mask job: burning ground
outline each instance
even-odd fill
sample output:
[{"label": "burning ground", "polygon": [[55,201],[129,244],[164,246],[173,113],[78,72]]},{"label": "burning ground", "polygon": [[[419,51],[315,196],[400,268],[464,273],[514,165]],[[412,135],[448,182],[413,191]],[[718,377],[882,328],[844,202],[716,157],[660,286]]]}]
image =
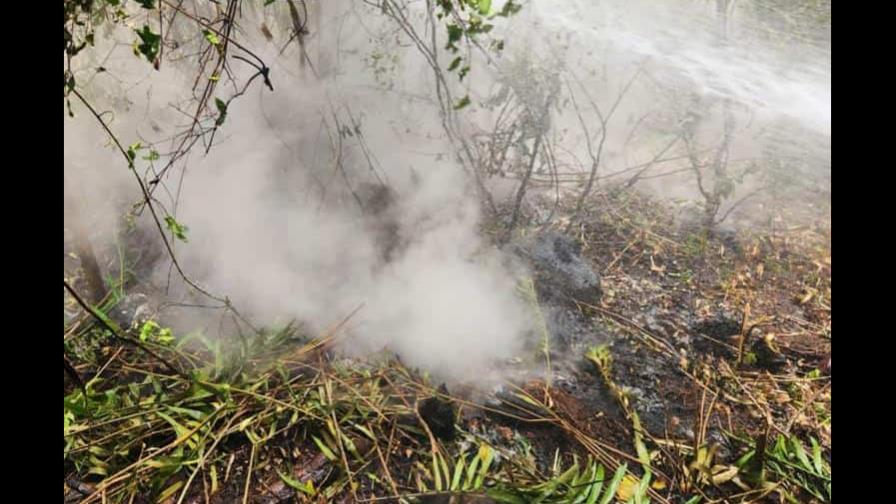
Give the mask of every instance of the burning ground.
[{"label": "burning ground", "polygon": [[[152,288],[135,281],[118,286],[98,313],[105,326],[66,296],[66,339],[84,387],[65,376],[65,498],[67,502],[533,502],[603,502],[624,501],[687,502],[787,500],[825,502],[831,499],[831,282],[830,227],[813,226],[768,233],[706,233],[675,221],[671,206],[632,192],[605,190],[591,196],[580,225],[538,229],[532,225],[502,248],[528,265],[533,274],[519,286],[532,311],[535,331],[524,358],[501,363],[505,379],[498,387],[475,379],[442,384],[387,353],[362,359],[347,357],[338,348],[351,316],[316,335],[299,325],[235,333],[225,340],[210,340],[199,334],[172,336],[162,320],[145,322],[158,308]],[[125,245],[122,251],[140,269],[139,257]],[[133,233],[129,247],[145,251]],[[83,281],[75,272],[69,280],[77,289]]]}]

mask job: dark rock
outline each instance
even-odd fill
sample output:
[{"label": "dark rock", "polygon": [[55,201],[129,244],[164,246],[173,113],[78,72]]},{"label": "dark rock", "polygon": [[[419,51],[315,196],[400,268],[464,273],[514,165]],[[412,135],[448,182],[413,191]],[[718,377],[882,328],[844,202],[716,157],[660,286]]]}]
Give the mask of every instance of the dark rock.
[{"label": "dark rock", "polygon": [[786,364],[787,360],[785,356],[776,348],[772,342],[764,338],[757,338],[750,347],[752,352],[756,357],[756,365],[764,369],[772,371],[778,371]]},{"label": "dark rock", "polygon": [[[456,436],[455,418],[456,414],[453,403],[438,396],[433,396],[421,401],[419,405],[419,412],[421,417],[426,423],[434,436],[442,441],[453,441]],[[447,390],[443,384],[439,389],[440,393],[447,395]]]},{"label": "dark rock", "polygon": [[723,313],[691,325],[692,341],[693,348],[701,353],[728,358],[736,357],[735,345],[737,340],[733,337],[741,335],[742,321],[730,314]]}]

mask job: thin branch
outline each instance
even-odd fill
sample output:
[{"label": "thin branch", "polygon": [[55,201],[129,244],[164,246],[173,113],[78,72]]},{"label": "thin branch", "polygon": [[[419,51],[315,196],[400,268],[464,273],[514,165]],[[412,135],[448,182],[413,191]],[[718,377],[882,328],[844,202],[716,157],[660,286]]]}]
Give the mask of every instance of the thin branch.
[{"label": "thin branch", "polygon": [[517,223],[518,218],[522,202],[530,179],[532,174],[540,146],[542,141],[543,133],[540,132],[536,135],[528,167],[517,191],[514,204],[512,216],[505,235],[505,241],[509,239]]},{"label": "thin branch", "polygon": [[715,225],[720,224],[727,219],[734,210],[739,207],[742,203],[764,191],[767,188],[763,186],[756,189],[745,195],[740,199],[733,204],[720,218],[715,221]]},{"label": "thin branch", "polygon": [[[597,152],[593,153],[589,143],[589,154],[592,159],[592,164],[588,180],[578,199],[573,213],[566,228],[567,231],[571,230],[573,225],[578,221],[586,201],[592,190],[596,180],[603,150],[607,136],[607,128],[609,123],[622,100],[637,78],[641,73],[643,69],[643,64],[634,73],[631,78],[622,89],[605,117],[597,105],[591,97],[582,82],[576,79],[584,94],[591,104],[601,123],[601,137],[597,148]],[[580,121],[584,129],[584,121],[579,114]],[[578,113],[578,106],[573,103],[576,108]],[[588,136],[587,129],[585,129],[587,137]],[[574,96],[571,90],[570,95]]]},{"label": "thin branch", "polygon": [[677,135],[640,170],[627,181],[623,186],[626,190],[630,188],[641,179],[642,175],[654,166],[663,155],[667,152],[681,139],[681,135]]}]

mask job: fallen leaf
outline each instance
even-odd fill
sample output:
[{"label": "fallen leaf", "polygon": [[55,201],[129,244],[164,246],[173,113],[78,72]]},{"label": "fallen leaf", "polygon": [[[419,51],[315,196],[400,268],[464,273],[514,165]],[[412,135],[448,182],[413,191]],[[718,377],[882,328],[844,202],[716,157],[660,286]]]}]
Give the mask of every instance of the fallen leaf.
[{"label": "fallen leaf", "polygon": [[738,468],[734,466],[713,466],[712,484],[719,485],[732,480],[739,472]]},{"label": "fallen leaf", "polygon": [[616,492],[617,499],[623,502],[627,502],[634,496],[638,489],[639,483],[639,479],[631,475],[626,475],[621,482]]}]

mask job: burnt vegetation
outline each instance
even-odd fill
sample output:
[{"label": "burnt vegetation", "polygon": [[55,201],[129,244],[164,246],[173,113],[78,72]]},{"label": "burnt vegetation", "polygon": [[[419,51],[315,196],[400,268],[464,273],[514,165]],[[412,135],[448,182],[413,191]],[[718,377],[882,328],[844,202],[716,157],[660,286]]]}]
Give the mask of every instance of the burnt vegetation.
[{"label": "burnt vegetation", "polygon": [[[446,381],[389,350],[359,357],[347,335],[359,311],[348,312],[322,332],[300,320],[276,323],[245,312],[229,296],[198,281],[179,253],[192,245],[190,226],[178,220],[179,177],[195,158],[216,149],[247,97],[280,89],[274,61],[294,45],[304,77],[321,83],[332,70],[313,52],[318,1],[261,1],[252,9],[279,9],[259,26],[269,48],[256,47],[241,25],[248,2],[65,0],[65,121],[84,121],[105,135],[138,198],[115,216],[114,232],[93,223],[85,176],[66,165],[64,383],[64,497],[66,502],[257,503],[298,502],[689,502],[831,502],[831,253],[829,156],[820,172],[774,145],[746,159],[732,154],[750,127],[735,102],[711,97],[640,118],[622,110],[643,81],[671,102],[682,103],[643,62],[629,69],[607,99],[570,68],[525,53],[502,66],[493,62],[503,54],[502,24],[525,13],[525,1],[426,0],[416,7],[398,0],[358,1],[360,12],[389,22],[389,35],[423,63],[434,89],[427,98],[453,168],[463,173],[481,216],[476,232],[521,272],[516,284],[529,326],[521,352],[473,375]],[[408,218],[406,202],[425,186],[416,179],[401,187],[386,175],[375,140],[358,110],[333,102],[321,105],[318,137],[331,151],[324,170],[312,172],[306,189],[323,213],[338,206],[372,237],[376,269],[388,269],[407,254],[429,221]],[[155,76],[175,61],[192,69],[189,98],[174,105],[180,120],[161,142],[128,141],[92,86],[94,76],[114,71],[88,58],[116,28],[129,33],[134,56]],[[798,36],[829,47],[830,3],[811,6],[812,22],[828,28],[828,39],[789,24],[796,15],[788,2],[753,1],[747,12],[767,21],[762,37]],[[654,135],[631,166],[609,169],[608,146],[617,136],[634,143],[652,121]],[[215,316],[207,332],[178,333],[173,315],[196,311]],[[662,198],[645,184],[659,180],[686,186],[691,198]],[[499,76],[480,96],[465,82],[487,68]],[[389,58],[375,51],[373,75],[389,91]],[[719,0],[713,7],[725,26],[735,3]],[[268,25],[282,17],[280,31]]]}]

